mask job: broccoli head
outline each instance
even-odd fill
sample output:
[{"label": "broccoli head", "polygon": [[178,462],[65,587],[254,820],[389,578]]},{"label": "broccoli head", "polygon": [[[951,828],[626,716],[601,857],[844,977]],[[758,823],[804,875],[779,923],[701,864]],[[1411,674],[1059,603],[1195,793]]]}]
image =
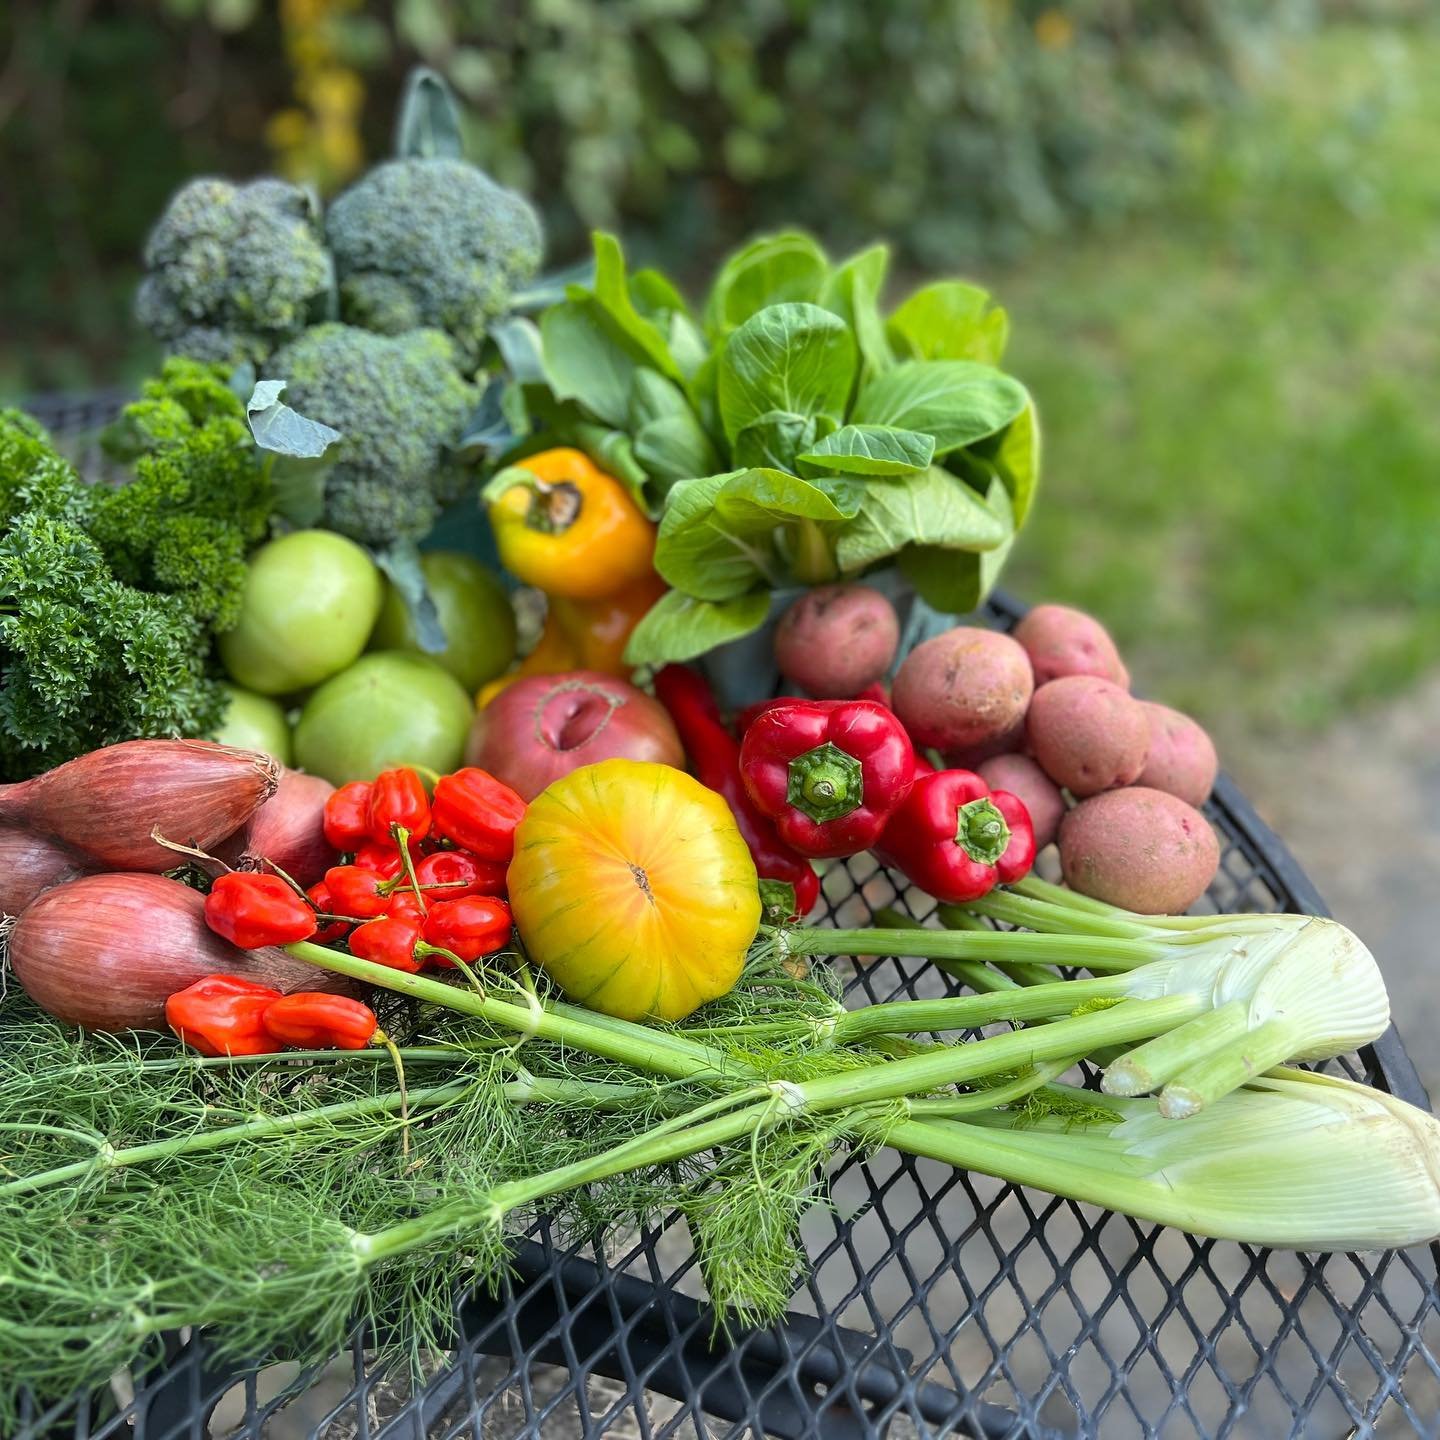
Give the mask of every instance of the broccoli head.
[{"label": "broccoli head", "polygon": [[148,239],[144,257],[147,273],[136,298],[136,314],[141,324],[175,353],[206,361],[259,364],[278,346],[323,312],[333,287],[333,265],[322,239],[316,206],[307,192],[282,180],[266,178],[239,185],[216,177],[194,180],[177,191]]},{"label": "broccoli head", "polygon": [[539,219],[529,203],[461,159],[406,157],[378,165],[334,202],[327,217],[327,235],[335,257],[343,319],[352,324],[389,335],[427,326],[443,330],[454,339],[463,367],[473,373],[490,323],[508,311],[512,293],[533,279],[542,258],[543,240]]},{"label": "broccoli head", "polygon": [[471,477],[449,451],[476,402],[476,391],[457,370],[454,344],[441,330],[423,329],[392,337],[333,322],[311,328],[271,358],[266,375],[286,381],[285,401],[301,414],[339,430],[341,438],[326,456],[334,460],[326,475],[324,524],[362,543],[382,548],[398,541],[417,541],[429,533],[442,503],[462,494]]}]

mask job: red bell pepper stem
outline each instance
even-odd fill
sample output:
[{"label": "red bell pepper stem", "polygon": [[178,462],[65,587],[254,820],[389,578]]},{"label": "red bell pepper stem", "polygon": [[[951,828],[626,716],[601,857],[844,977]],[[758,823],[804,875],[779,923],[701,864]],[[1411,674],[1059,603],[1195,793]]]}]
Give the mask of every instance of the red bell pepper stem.
[{"label": "red bell pepper stem", "polygon": [[697,779],[727,801],[757,868],[767,919],[782,921],[806,916],[819,898],[819,880],[812,866],[780,840],[772,821],[762,814],[746,791],[740,773],[740,745],[724,725],[715,698],[702,676],[687,667],[673,664],[663,668],[654,678],[656,696],[674,721]]}]

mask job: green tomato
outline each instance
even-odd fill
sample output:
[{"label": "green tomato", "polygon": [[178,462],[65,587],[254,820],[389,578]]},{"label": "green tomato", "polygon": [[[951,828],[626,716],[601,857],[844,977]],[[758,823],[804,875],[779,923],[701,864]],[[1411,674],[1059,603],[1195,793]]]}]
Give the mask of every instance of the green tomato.
[{"label": "green tomato", "polygon": [[292,747],[290,730],[283,707],[274,700],[226,683],[223,687],[230,699],[224,720],[214,738],[220,742],[234,747],[266,753],[288,767],[292,762]]},{"label": "green tomato", "polygon": [[238,625],[218,637],[219,656],[232,678],[244,687],[268,696],[304,690],[347,668],[363,652],[384,597],[380,573],[366,552],[355,542],[325,530],[294,531],[261,547],[251,557]]},{"label": "green tomato", "polygon": [[370,653],[319,687],[305,703],[295,730],[295,753],[298,766],[339,786],[353,780],[372,780],[380,771],[403,765],[423,766],[444,774],[458,768],[475,709],[471,698],[452,675],[428,658],[400,650]]},{"label": "green tomato", "polygon": [[[516,622],[510,600],[498,577],[474,556],[454,551],[435,551],[421,556],[422,570],[448,643],[444,651],[428,655],[456,677],[471,694],[507,669],[516,655]],[[370,643],[372,649],[420,650],[412,617],[396,587],[388,583],[381,614]]]}]

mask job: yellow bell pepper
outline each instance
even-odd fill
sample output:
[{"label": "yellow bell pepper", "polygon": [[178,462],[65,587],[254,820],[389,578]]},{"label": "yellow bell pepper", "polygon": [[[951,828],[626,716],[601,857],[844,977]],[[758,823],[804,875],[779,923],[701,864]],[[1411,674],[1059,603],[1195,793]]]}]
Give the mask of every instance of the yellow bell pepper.
[{"label": "yellow bell pepper", "polygon": [[554,782],[532,801],[517,830],[507,884],[513,914],[528,954],[578,1003],[626,1019],[678,1020],[734,987],[759,924],[761,912],[755,865],[725,800],[682,771],[662,764],[613,759],[578,769]]},{"label": "yellow bell pepper", "polygon": [[618,480],[598,468],[584,453],[570,448],[555,448],[527,458],[501,472],[487,489],[488,512],[502,565],[524,583],[533,585],[550,595],[586,601],[608,596],[651,575],[656,530]]},{"label": "yellow bell pepper", "polygon": [[482,708],[513,681],[532,675],[556,674],[575,669],[591,670],[628,678],[631,669],[622,658],[631,632],[667,587],[654,573],[615,594],[588,602],[552,595],[542,632],[535,648],[514,670],[488,683],[478,693],[477,704]]}]

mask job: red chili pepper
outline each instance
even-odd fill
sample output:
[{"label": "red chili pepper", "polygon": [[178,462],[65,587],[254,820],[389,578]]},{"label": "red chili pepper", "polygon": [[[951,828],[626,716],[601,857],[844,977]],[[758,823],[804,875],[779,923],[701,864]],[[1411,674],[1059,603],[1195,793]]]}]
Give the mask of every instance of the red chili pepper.
[{"label": "red chili pepper", "polygon": [[812,866],[780,840],[773,821],[760,812],[747,792],[740,777],[740,745],[724,726],[715,698],[702,676],[683,665],[666,665],[654,678],[656,696],[672,717],[687,753],[697,780],[723,797],[729,806],[756,865],[767,919],[779,921],[802,918],[812,909],[819,895],[819,880]]},{"label": "red chili pepper", "polygon": [[[513,925],[509,905],[503,900],[490,896],[474,895],[432,903],[424,921],[422,935],[427,944],[447,951],[468,963],[503,949],[509,944]],[[448,963],[445,957],[432,957],[440,964]]]},{"label": "red chili pepper", "polygon": [[[322,880],[309,888],[306,893],[311,904],[319,914],[337,914],[335,903],[327,885]],[[319,927],[311,938],[317,943],[324,944],[344,936],[350,927],[343,921],[339,920],[321,923],[317,921]]]},{"label": "red chili pepper", "polygon": [[881,682],[875,681],[852,698],[859,700],[864,700],[879,704],[887,708],[891,708],[891,697],[888,687]]},{"label": "red chili pepper", "polygon": [[882,862],[900,870],[913,883],[941,902],[961,903],[982,897],[998,883],[1010,883],[1024,876],[1032,866],[1036,850],[1032,823],[1022,800],[1008,791],[990,791],[984,780],[970,771],[953,769],[918,778],[904,803],[894,813],[874,851]]},{"label": "red chili pepper", "polygon": [[376,1016],[368,1006],[350,997],[319,992],[294,992],[272,1002],[262,1014],[263,1029],[278,1043],[298,1048],[357,1050],[367,1048],[379,1028]]},{"label": "red chili pepper", "polygon": [[397,913],[368,921],[352,932],[349,943],[351,952],[365,959],[410,973],[417,973],[423,964],[415,955],[415,947],[420,938],[421,922],[418,914],[413,916]]},{"label": "red chili pepper", "polygon": [[917,780],[923,776],[930,775],[937,773],[934,765],[917,749],[914,756],[915,763],[914,768],[915,776]]},{"label": "red chili pepper", "polygon": [[514,831],[525,812],[525,803],[515,791],[484,770],[474,767],[466,767],[440,779],[435,788],[433,804],[433,823],[437,832],[482,859],[508,863],[513,855]]},{"label": "red chili pepper", "polygon": [[376,872],[352,864],[333,867],[326,871],[322,882],[330,893],[334,913],[362,919],[370,919],[384,914],[388,905],[388,897],[379,890],[384,881]]},{"label": "red chili pepper", "polygon": [[230,872],[216,879],[205,901],[205,918],[211,930],[243,949],[256,949],[308,939],[315,934],[317,926],[314,910],[279,876],[257,872]]},{"label": "red chili pepper", "polygon": [[437,900],[457,899],[470,894],[505,895],[507,866],[503,862],[483,860],[463,850],[447,850],[425,855],[416,862],[416,877],[422,887],[442,887],[430,889],[430,898]]},{"label": "red chili pepper", "polygon": [[422,781],[416,772],[408,768],[399,768],[383,772],[372,782],[368,811],[369,838],[379,842],[393,842],[395,826],[403,828],[412,842],[422,839],[429,833],[431,826],[431,807]]},{"label": "red chili pepper", "polygon": [[353,853],[369,839],[369,807],[371,788],[367,782],[352,781],[342,786],[327,797],[323,812],[323,828],[326,841],[339,852]]},{"label": "red chili pepper", "polygon": [[372,872],[384,879],[390,879],[399,875],[405,867],[399,849],[393,842],[372,841],[365,842],[354,854],[353,865]]},{"label": "red chili pepper", "polygon": [[405,888],[394,892],[388,897],[386,915],[390,918],[400,918],[419,921],[423,919],[425,912],[421,907],[420,901],[411,889]]},{"label": "red chili pepper", "polygon": [[262,1026],[263,1013],[282,996],[279,991],[244,978],[222,974],[205,977],[169,997],[165,1006],[166,1021],[182,1041],[206,1056],[276,1054],[283,1048]]},{"label": "red chili pepper", "polygon": [[815,857],[847,856],[872,847],[893,812],[909,792],[914,776],[914,750],[902,725],[890,711],[872,701],[794,701],[773,707],[755,720],[741,744],[740,770],[745,786],[760,811],[774,819],[780,839],[800,854]]}]

